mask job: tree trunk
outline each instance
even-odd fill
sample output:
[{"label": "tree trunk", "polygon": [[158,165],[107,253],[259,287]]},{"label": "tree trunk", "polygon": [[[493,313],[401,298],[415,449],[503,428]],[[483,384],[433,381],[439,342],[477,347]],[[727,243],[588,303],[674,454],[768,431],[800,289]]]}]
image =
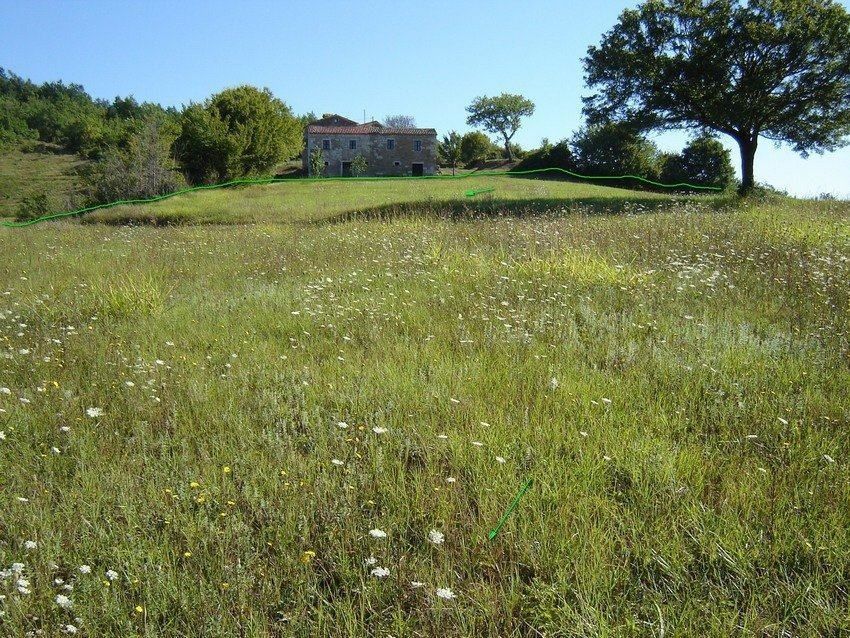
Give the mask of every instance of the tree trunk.
[{"label": "tree trunk", "polygon": [[508,162],[512,162],[513,160],[512,150],[510,144],[510,139],[506,138],[505,144],[505,148],[507,156]]},{"label": "tree trunk", "polygon": [[739,192],[742,194],[746,194],[751,191],[754,186],[754,159],[757,148],[758,138],[756,133],[749,137],[743,137],[737,140],[739,146],[741,158],[742,180]]}]

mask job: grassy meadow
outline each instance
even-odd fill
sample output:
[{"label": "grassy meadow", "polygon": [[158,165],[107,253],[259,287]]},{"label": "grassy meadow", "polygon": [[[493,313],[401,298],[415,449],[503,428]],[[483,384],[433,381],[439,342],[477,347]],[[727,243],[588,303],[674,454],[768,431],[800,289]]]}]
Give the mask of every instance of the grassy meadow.
[{"label": "grassy meadow", "polygon": [[[150,206],[117,208],[84,217],[0,232],[0,636],[81,636],[843,636],[850,632],[850,203],[784,200],[738,203],[719,197],[671,197],[562,182],[482,177],[459,181],[289,183],[188,195]],[[487,535],[528,478],[533,484],[496,538]],[[497,186],[491,197],[466,199],[464,189]]]},{"label": "grassy meadow", "polygon": [[34,142],[27,142],[10,148],[0,149],[0,219],[15,217],[24,198],[39,193],[45,193],[53,206],[65,210],[76,208],[80,204],[82,186],[79,170],[86,165],[87,161],[74,154],[62,153],[56,145]]}]

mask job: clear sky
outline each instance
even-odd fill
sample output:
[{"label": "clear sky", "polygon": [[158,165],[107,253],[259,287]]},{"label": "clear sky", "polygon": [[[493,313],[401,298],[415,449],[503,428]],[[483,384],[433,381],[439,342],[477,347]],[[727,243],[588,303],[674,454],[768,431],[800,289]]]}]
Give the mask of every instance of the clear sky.
[{"label": "clear sky", "polygon": [[[538,106],[514,139],[526,148],[537,146],[543,136],[555,141],[568,136],[582,124],[580,95],[585,94],[580,58],[635,0],[579,0],[403,1],[220,2],[216,0],[76,1],[0,0],[0,65],[37,82],[60,79],[83,84],[90,94],[101,99],[132,94],[139,100],[177,106],[200,100],[224,88],[245,83],[268,87],[297,112],[336,112],[357,120],[379,118],[395,113],[413,114],[420,126],[435,127],[441,135],[450,130],[466,131],[465,108],[476,95],[511,92],[524,94]],[[850,199],[850,148],[806,159],[763,140],[756,159],[756,178],[802,196],[828,192]],[[655,139],[664,150],[679,150],[687,135],[668,133]]]}]

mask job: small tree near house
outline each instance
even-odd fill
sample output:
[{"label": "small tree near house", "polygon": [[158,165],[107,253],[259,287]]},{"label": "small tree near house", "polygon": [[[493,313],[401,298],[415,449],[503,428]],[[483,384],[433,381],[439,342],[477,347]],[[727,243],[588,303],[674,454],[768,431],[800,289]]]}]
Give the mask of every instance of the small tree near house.
[{"label": "small tree near house", "polygon": [[360,176],[365,175],[368,169],[368,163],[364,156],[359,155],[351,161],[351,175],[356,177]]},{"label": "small tree near house", "polygon": [[323,152],[319,148],[315,148],[309,155],[309,166],[310,176],[317,177],[323,177],[325,169]]}]

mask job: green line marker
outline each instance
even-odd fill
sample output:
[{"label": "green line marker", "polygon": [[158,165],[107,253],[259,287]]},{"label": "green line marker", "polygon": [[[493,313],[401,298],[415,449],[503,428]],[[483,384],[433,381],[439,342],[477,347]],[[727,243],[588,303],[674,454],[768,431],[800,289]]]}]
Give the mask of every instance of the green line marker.
[{"label": "green line marker", "polygon": [[494,191],[496,187],[487,188],[475,190],[469,190],[464,193],[468,197],[473,197],[476,195],[480,194]]},{"label": "green line marker", "polygon": [[510,515],[516,508],[520,500],[533,483],[533,479],[529,478],[523,485],[497,524],[488,534],[488,539],[492,541],[501,530]]},{"label": "green line marker", "polygon": [[547,172],[555,172],[564,174],[574,178],[590,180],[609,180],[632,179],[657,187],[670,188],[686,188],[709,191],[723,191],[722,187],[689,184],[685,183],[667,184],[654,181],[636,175],[606,176],[586,176],[561,168],[553,167],[521,171],[481,171],[460,175],[427,175],[412,177],[335,177],[277,178],[239,179],[217,184],[198,186],[180,190],[160,196],[144,199],[122,200],[66,212],[58,213],[20,222],[0,221],[0,227],[19,228],[55,219],[81,215],[88,212],[110,208],[121,205],[154,203],[179,195],[204,190],[209,190],[244,185],[259,185],[277,183],[302,183],[306,182],[351,181],[425,180],[432,179],[440,180],[465,179],[472,177],[487,176],[512,177]]}]

